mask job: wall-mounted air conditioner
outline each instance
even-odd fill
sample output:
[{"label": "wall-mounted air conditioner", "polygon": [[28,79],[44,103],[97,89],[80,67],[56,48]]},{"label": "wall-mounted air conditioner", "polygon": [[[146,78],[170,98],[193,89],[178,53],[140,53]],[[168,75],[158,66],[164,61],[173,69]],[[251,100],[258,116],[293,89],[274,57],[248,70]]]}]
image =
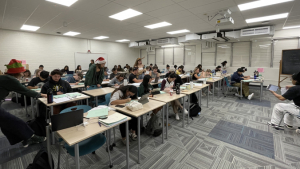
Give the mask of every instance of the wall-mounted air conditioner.
[{"label": "wall-mounted air conditioner", "polygon": [[136,42],[130,42],[129,45],[129,47],[138,47],[140,45]]},{"label": "wall-mounted air conditioner", "polygon": [[150,41],[150,45],[152,46],[156,46],[157,45],[157,41],[156,40],[154,41]]},{"label": "wall-mounted air conditioner", "polygon": [[182,43],[186,42],[186,40],[185,36],[181,36],[183,37],[178,37],[178,43]]},{"label": "wall-mounted air conditioner", "polygon": [[274,34],[274,27],[270,26],[265,26],[267,27],[261,27],[246,29],[242,29],[240,35],[241,37],[250,36],[264,35],[273,36]]},{"label": "wall-mounted air conditioner", "polygon": [[177,38],[165,38],[163,39],[158,39],[157,42],[158,47],[159,46],[163,45],[178,44],[178,42]]},{"label": "wall-mounted air conditioner", "polygon": [[209,34],[202,34],[201,39],[207,41],[220,41],[218,40],[217,39],[217,33],[213,33]]},{"label": "wall-mounted air conditioner", "polygon": [[225,32],[225,37],[226,37],[231,40],[233,39],[237,39],[241,37],[240,34],[241,31],[233,31],[229,32]]},{"label": "wall-mounted air conditioner", "polygon": [[188,34],[185,36],[185,40],[189,42],[196,41],[201,41],[201,35],[195,34]]},{"label": "wall-mounted air conditioner", "polygon": [[143,46],[147,45],[147,42],[139,42],[138,44],[139,46]]}]

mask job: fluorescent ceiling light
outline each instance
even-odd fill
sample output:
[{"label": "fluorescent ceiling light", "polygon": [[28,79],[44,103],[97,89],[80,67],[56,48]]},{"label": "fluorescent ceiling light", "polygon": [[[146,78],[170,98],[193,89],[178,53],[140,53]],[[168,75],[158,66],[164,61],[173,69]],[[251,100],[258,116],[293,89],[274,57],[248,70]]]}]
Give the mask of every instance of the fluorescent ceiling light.
[{"label": "fluorescent ceiling light", "polygon": [[20,29],[22,30],[35,31],[39,29],[41,27],[28,25],[23,25]]},{"label": "fluorescent ceiling light", "polygon": [[167,22],[161,22],[159,23],[158,23],[150,25],[144,26],[145,27],[151,29],[160,28],[158,27],[163,27],[171,25],[173,25]]},{"label": "fluorescent ceiling light", "polygon": [[78,32],[74,32],[70,31],[68,32],[62,35],[72,36],[75,36],[80,34],[82,34]]},{"label": "fluorescent ceiling light", "polygon": [[296,26],[286,27],[283,27],[283,29],[287,29],[300,28],[300,25]]},{"label": "fluorescent ceiling light", "polygon": [[160,46],[163,47],[172,47],[179,46],[181,45],[172,44],[174,45],[170,45]]},{"label": "fluorescent ceiling light", "polygon": [[272,20],[285,18],[287,17],[289,13],[285,13],[281,14],[273,15],[261,17],[249,19],[246,19],[246,22],[249,23],[259,22],[263,21],[267,21]]},{"label": "fluorescent ceiling light", "polygon": [[131,41],[127,39],[123,39],[121,40],[115,40],[118,42],[122,42]]},{"label": "fluorescent ceiling light", "polygon": [[256,1],[248,3],[238,5],[238,6],[240,10],[241,11],[257,8],[271,5],[287,2],[292,1],[294,0],[258,0],[260,1]]},{"label": "fluorescent ceiling light", "polygon": [[45,0],[47,1],[55,3],[66,6],[70,7],[71,5],[78,1],[79,0]]},{"label": "fluorescent ceiling light", "polygon": [[140,12],[136,11],[132,9],[128,9],[126,10],[110,16],[108,17],[116,19],[118,20],[122,20],[121,21],[126,19],[134,17],[143,14]]},{"label": "fluorescent ceiling light", "polygon": [[95,37],[92,39],[105,39],[110,37],[104,36],[98,36],[100,37]]},{"label": "fluorescent ceiling light", "polygon": [[181,30],[177,30],[177,31],[166,32],[169,34],[177,34],[181,33],[190,32],[189,30],[185,29]]}]

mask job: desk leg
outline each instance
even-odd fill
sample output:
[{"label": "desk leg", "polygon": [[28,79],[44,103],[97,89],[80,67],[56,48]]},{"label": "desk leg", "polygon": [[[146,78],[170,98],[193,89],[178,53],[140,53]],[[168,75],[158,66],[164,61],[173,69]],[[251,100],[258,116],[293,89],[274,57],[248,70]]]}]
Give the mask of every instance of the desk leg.
[{"label": "desk leg", "polygon": [[80,169],[79,155],[79,145],[77,142],[77,145],[76,143],[74,147],[75,151],[75,159],[76,169]]},{"label": "desk leg", "polygon": [[[187,122],[187,126],[189,124],[189,120],[190,106],[190,96],[192,95],[188,95],[188,113]],[[184,115],[184,112],[183,113]]]},{"label": "desk leg", "polygon": [[[182,126],[184,129],[184,111],[183,113]],[[185,108],[185,100],[183,103],[183,108]]]},{"label": "desk leg", "polygon": [[164,120],[165,116],[165,108],[167,107],[163,106],[162,117],[162,124],[163,122],[162,129],[162,144],[164,144],[164,128],[165,124],[167,125],[169,125],[165,123],[165,118]]},{"label": "desk leg", "polygon": [[38,99],[34,99],[36,100],[36,107],[37,111],[36,109],[37,113],[37,117],[39,117],[39,103]]},{"label": "desk leg", "polygon": [[207,96],[207,107],[208,109],[209,96],[209,87],[208,85]]},{"label": "desk leg", "polygon": [[87,98],[86,100],[86,104],[89,105],[88,100]]},{"label": "desk leg", "polygon": [[212,96],[212,100],[214,100],[214,92],[215,86],[215,82],[213,82],[213,89]]},{"label": "desk leg", "polygon": [[98,107],[98,97],[95,97],[96,103],[96,107]]},{"label": "desk leg", "polygon": [[[111,144],[110,143],[111,135],[110,128],[107,132],[106,130],[106,134],[108,139],[107,140],[109,141],[106,141],[108,152],[110,164],[110,169],[113,165],[111,160],[110,149],[111,148],[109,148]],[[128,134],[128,131],[127,132]]]},{"label": "desk leg", "polygon": [[127,120],[126,122],[126,163],[127,169],[129,169],[129,125]]},{"label": "desk leg", "polygon": [[25,94],[24,97],[24,102],[25,104],[26,116],[29,117],[31,116],[28,114],[27,105],[27,100]]},{"label": "desk leg", "polygon": [[138,139],[138,164],[140,164],[140,115],[138,118],[138,127],[137,125],[138,133],[137,132]]},{"label": "desk leg", "polygon": [[[50,112],[49,122],[51,123],[51,116],[53,116],[53,106],[50,106],[50,110],[51,114]],[[54,146],[55,142],[54,132],[51,133],[52,144],[53,144]]]},{"label": "desk leg", "polygon": [[261,83],[260,98],[260,102],[262,100],[263,88],[263,83]]},{"label": "desk leg", "polygon": [[32,97],[30,97],[31,103],[31,117],[34,118],[35,117],[34,114],[34,105],[33,107],[34,102]]},{"label": "desk leg", "polygon": [[202,93],[202,88],[199,92],[199,98],[198,96],[199,100],[199,107],[201,107]]},{"label": "desk leg", "polygon": [[241,84],[241,90],[240,93],[241,91],[240,97],[242,98],[243,97],[242,90],[242,81],[240,82]]},{"label": "desk leg", "polygon": [[168,139],[168,120],[169,116],[168,115],[169,111],[168,110],[169,106],[167,105],[170,103],[166,103],[166,139]]},{"label": "desk leg", "polygon": [[47,145],[48,159],[49,165],[50,163],[50,168],[53,169],[52,162],[51,150],[50,145],[50,134],[49,129],[50,131],[49,126],[46,126],[46,135],[47,141],[46,139]]}]

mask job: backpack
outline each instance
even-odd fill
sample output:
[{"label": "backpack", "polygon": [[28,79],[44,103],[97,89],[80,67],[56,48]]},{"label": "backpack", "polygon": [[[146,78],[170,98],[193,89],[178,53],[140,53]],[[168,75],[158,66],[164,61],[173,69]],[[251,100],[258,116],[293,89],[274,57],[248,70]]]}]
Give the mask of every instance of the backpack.
[{"label": "backpack", "polygon": [[[46,148],[42,148],[37,154],[34,159],[33,162],[34,163],[29,164],[29,166],[25,169],[51,169],[48,159],[48,154],[46,150],[44,149]],[[54,169],[54,162],[52,158],[51,157],[52,161],[52,166]]]},{"label": "backpack", "polygon": [[39,136],[46,137],[46,127],[48,124],[43,117],[38,117],[32,120],[27,121],[28,126],[34,131],[35,135]]},{"label": "backpack", "polygon": [[193,117],[199,116],[199,114],[201,111],[201,107],[197,104],[192,104],[190,107],[189,117],[191,117],[193,121]]},{"label": "backpack", "polygon": [[145,129],[146,134],[151,135],[155,137],[156,137],[162,134],[162,123],[159,117],[155,114],[153,114],[149,120],[146,126],[146,131]]}]

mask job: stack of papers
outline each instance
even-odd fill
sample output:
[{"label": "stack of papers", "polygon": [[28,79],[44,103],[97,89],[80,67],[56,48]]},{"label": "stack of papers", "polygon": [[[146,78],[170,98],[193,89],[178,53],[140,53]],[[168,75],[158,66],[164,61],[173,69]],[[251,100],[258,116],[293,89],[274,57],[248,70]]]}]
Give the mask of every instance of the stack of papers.
[{"label": "stack of papers", "polygon": [[138,85],[139,87],[141,83],[134,83],[130,84],[127,85],[133,85],[138,87]]},{"label": "stack of papers", "polygon": [[254,81],[254,79],[251,79],[247,80],[243,80],[243,82],[250,82]]},{"label": "stack of papers", "polygon": [[53,96],[53,100],[55,103],[59,103],[68,101],[75,98],[79,96],[81,96],[81,94],[79,93],[66,93],[68,94],[57,95]]},{"label": "stack of papers", "polygon": [[30,90],[36,91],[40,91],[42,89],[39,88],[37,89],[32,89]]},{"label": "stack of papers", "polygon": [[[202,83],[193,83],[193,86],[202,86]],[[190,85],[190,83],[185,83],[185,85]]]},{"label": "stack of papers", "polygon": [[84,85],[84,83],[78,83],[78,85]]},{"label": "stack of papers", "polygon": [[53,100],[55,103],[59,103],[68,101],[71,100],[67,97],[62,97],[64,98],[59,98],[55,99],[55,97]]},{"label": "stack of papers", "polygon": [[105,126],[108,127],[121,123],[127,120],[127,116],[124,115],[119,113],[115,113],[112,115],[108,116],[108,118],[106,119],[99,119],[99,122]]},{"label": "stack of papers", "polygon": [[88,116],[87,114],[86,118],[98,117],[103,116],[108,116],[109,109],[106,105],[105,107],[98,107],[94,108],[89,111],[88,112]]}]

